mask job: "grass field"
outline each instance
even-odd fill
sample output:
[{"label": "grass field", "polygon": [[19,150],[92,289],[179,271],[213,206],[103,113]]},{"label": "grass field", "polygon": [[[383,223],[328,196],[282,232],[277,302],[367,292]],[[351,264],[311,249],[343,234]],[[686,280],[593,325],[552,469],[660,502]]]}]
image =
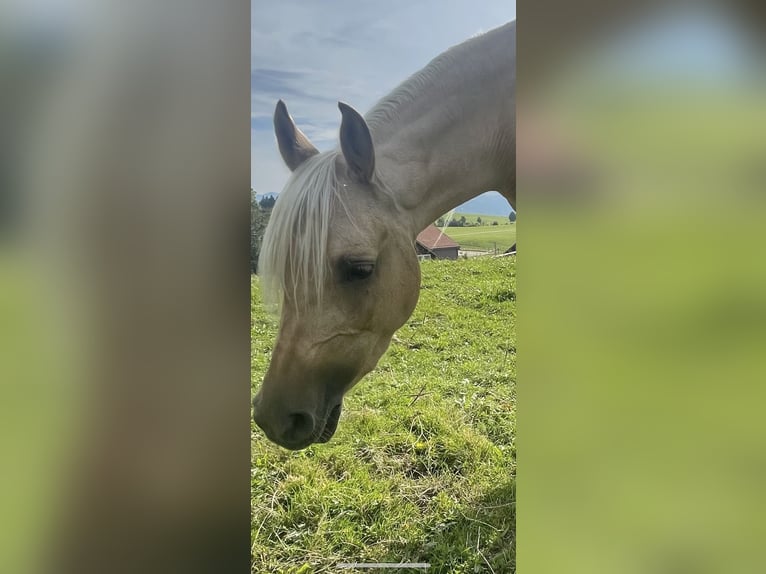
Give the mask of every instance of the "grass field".
[{"label": "grass field", "polygon": [[[422,262],[423,279],[419,304],[409,322],[400,330],[375,371],[348,394],[336,436],[329,443],[293,453],[270,444],[254,426],[252,446],[252,572],[335,573],[338,562],[430,562],[429,573],[513,572],[515,568],[515,362],[515,258],[494,259]],[[256,277],[252,286],[252,383],[255,391],[266,369],[275,331],[273,320],[263,314]]]},{"label": "grass field", "polygon": [[471,227],[455,227],[445,228],[445,233],[459,244],[462,250],[493,250],[496,246],[499,251],[504,251],[516,242],[516,223],[507,225]]}]

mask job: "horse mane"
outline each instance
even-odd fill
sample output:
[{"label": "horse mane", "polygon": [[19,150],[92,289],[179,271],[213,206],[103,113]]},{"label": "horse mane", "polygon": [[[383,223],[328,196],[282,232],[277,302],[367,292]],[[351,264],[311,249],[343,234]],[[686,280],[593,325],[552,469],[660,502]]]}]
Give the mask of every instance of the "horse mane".
[{"label": "horse mane", "polygon": [[279,309],[288,292],[295,302],[315,296],[320,301],[322,297],[324,282],[329,271],[327,252],[329,226],[335,200],[346,206],[339,194],[336,172],[336,161],[341,153],[338,149],[312,156],[294,171],[275,203],[263,240],[259,260],[259,271],[264,302],[273,309]]}]

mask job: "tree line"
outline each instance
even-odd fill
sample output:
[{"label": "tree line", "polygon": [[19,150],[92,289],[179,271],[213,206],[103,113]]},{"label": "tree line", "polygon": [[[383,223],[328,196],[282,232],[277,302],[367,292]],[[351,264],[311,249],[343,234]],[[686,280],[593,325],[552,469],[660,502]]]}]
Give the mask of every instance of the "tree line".
[{"label": "tree line", "polygon": [[[447,223],[444,217],[440,217],[435,223],[436,226],[441,228],[445,227],[473,227],[487,225],[498,226],[498,221],[493,219],[491,223],[484,222],[481,217],[477,217],[475,222],[469,222],[464,215],[459,218],[452,218]],[[514,223],[516,220],[516,213],[512,210],[508,216],[510,223]]]},{"label": "tree line", "polygon": [[258,200],[254,191],[251,188],[251,226],[250,249],[250,267],[251,273],[257,273],[258,260],[263,236],[272,210],[277,199],[273,196],[265,196]]}]

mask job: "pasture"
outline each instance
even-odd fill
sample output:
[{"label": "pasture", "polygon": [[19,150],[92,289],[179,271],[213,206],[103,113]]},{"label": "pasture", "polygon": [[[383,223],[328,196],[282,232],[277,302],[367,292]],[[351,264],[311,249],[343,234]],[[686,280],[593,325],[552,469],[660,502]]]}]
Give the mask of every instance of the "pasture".
[{"label": "pasture", "polygon": [[[339,562],[431,562],[429,573],[510,572],[515,571],[515,429],[516,423],[515,258],[423,262],[420,300],[412,317],[400,330],[376,369],[347,395],[337,433],[330,442],[293,453],[274,445],[253,425],[251,472],[253,572],[321,573],[370,571],[336,569]],[[275,334],[275,320],[263,312],[257,277],[252,277],[252,385],[255,392],[266,370]]]},{"label": "pasture", "polygon": [[516,223],[505,225],[501,224],[497,226],[488,225],[476,227],[451,227],[445,228],[445,233],[457,242],[463,250],[493,250],[496,246],[500,253],[504,251],[516,242]]}]

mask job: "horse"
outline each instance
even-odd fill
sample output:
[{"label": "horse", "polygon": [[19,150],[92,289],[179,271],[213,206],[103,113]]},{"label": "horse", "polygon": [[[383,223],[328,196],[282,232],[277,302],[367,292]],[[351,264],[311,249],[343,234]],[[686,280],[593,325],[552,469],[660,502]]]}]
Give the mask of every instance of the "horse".
[{"label": "horse", "polygon": [[338,102],[341,118],[338,148],[321,154],[295,124],[282,99],[275,105],[274,126],[280,155],[292,173],[274,207],[262,243],[259,265],[264,303],[280,314],[279,328],[268,370],[253,401],[253,419],[271,441],[293,451],[330,440],[336,430],[344,395],[376,366],[396,331],[408,320],[419,298],[420,270],[414,244],[416,235],[443,214],[483,192],[497,190],[516,208],[515,72],[516,26],[515,20],[448,49],[378,102],[364,117],[347,103]]}]

